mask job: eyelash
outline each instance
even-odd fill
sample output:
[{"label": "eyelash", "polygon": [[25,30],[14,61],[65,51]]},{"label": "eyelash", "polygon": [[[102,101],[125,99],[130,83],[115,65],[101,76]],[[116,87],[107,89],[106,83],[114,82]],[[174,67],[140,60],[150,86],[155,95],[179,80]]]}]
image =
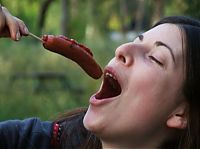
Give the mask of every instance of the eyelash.
[{"label": "eyelash", "polygon": [[150,55],[149,58],[155,62],[159,65],[163,67],[164,65],[164,64],[154,57]]}]

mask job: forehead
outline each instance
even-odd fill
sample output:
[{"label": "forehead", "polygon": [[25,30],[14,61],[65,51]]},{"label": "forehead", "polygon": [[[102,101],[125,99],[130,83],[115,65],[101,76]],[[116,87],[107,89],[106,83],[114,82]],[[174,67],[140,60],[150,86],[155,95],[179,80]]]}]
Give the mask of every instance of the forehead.
[{"label": "forehead", "polygon": [[160,25],[159,25],[151,29],[143,34],[145,39],[149,41],[153,41],[152,42],[155,40],[158,40],[163,42],[169,45],[173,48],[178,49],[182,49],[182,37],[181,32],[178,26],[173,24],[162,24]]},{"label": "forehead", "polygon": [[162,24],[155,27],[151,29],[143,34],[144,36],[144,42],[145,40],[150,43],[154,43],[156,41],[161,41],[169,46],[173,51],[175,55],[175,56],[182,55],[183,50],[182,40],[182,36],[180,28],[176,25],[172,24],[165,23],[167,24]]}]

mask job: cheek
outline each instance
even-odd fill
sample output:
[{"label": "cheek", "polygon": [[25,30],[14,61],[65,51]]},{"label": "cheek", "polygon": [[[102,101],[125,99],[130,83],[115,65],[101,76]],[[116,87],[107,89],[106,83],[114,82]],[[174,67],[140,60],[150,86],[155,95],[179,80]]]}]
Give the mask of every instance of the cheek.
[{"label": "cheek", "polygon": [[[130,81],[129,81],[127,95],[128,99],[132,102],[133,108],[132,106],[132,110],[137,113],[138,117],[141,121],[149,122],[158,121],[164,121],[169,114],[173,109],[177,102],[179,102],[179,95],[181,87],[182,81],[181,77],[182,76],[177,73],[166,73],[157,71],[153,71],[147,68],[145,73],[143,69],[137,74],[133,74]],[[176,76],[172,75],[176,74]]]},{"label": "cheek", "polygon": [[161,92],[162,92],[162,89],[166,87],[169,82],[167,76],[162,72],[161,72],[158,70],[150,68],[147,67],[147,68],[142,67],[142,68],[137,69],[137,71],[133,70],[131,74],[132,74],[128,81],[127,90],[128,90],[130,94],[137,94],[141,96],[144,95],[154,96],[154,94]]},{"label": "cheek", "polygon": [[[131,110],[127,113],[133,112],[138,114],[141,119],[145,118],[147,121],[152,119],[157,113],[160,113],[157,111],[161,111],[163,107],[168,106],[164,104],[169,101],[167,100],[171,97],[171,90],[173,89],[171,85],[170,79],[163,73],[159,73],[155,71],[151,71],[151,70],[147,68],[145,73],[144,70],[138,71],[137,70],[137,74],[133,72],[132,74],[133,74],[129,81],[125,95],[124,106],[128,105],[129,108],[125,108],[128,110],[129,109]],[[128,102],[129,104],[126,103]]]}]

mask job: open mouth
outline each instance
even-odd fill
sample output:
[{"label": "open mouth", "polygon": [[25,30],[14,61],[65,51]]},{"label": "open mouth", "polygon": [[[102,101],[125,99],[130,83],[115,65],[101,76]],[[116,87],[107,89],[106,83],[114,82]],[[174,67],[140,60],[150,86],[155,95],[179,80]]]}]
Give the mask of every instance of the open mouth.
[{"label": "open mouth", "polygon": [[111,98],[117,96],[121,94],[121,87],[115,75],[110,71],[106,69],[104,72],[104,77],[102,86],[100,90],[95,96],[96,99],[100,100],[106,98]]}]

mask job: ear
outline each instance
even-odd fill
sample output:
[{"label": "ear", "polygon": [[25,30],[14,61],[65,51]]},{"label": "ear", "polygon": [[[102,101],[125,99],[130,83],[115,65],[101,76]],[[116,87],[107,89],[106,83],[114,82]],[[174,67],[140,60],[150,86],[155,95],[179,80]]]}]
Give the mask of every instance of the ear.
[{"label": "ear", "polygon": [[167,121],[167,123],[166,123],[169,128],[184,129],[187,127],[187,103],[183,102],[185,103],[180,104],[171,115],[171,117],[170,115]]}]

